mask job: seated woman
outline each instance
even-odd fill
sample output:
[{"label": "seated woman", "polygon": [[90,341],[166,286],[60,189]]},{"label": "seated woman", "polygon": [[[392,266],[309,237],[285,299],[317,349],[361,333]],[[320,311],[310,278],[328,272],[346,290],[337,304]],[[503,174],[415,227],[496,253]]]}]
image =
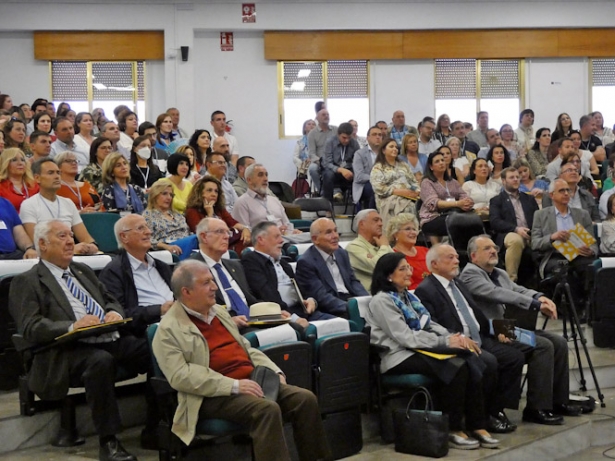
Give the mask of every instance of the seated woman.
[{"label": "seated woman", "polygon": [[92,115],[88,112],[81,112],[76,115],[74,127],[75,135],[74,139],[75,143],[80,143],[85,146],[85,144],[89,148],[96,138],[93,135],[93,131],[94,125]]},{"label": "seated woman", "polygon": [[549,147],[551,143],[551,136],[549,128],[540,128],[536,133],[536,140],[531,150],[527,154],[527,159],[530,165],[533,175],[538,178],[542,178],[546,173],[547,166],[549,162],[547,155]]},{"label": "seated woman", "polygon": [[414,214],[405,213],[401,213],[390,220],[386,230],[386,234],[395,252],[402,253],[405,257],[407,262],[412,268],[411,277],[410,290],[414,290],[430,273],[426,264],[426,256],[429,249],[423,246],[416,246],[417,238],[419,231],[419,224]]},{"label": "seated woman", "polygon": [[171,207],[173,199],[173,188],[171,183],[166,179],[161,179],[152,185],[149,191],[147,209],[143,212],[143,216],[151,232],[151,241],[153,249],[158,250],[168,250],[173,254],[178,255],[180,260],[187,259],[190,255],[192,250],[198,247],[198,243],[196,235],[192,235],[183,215],[174,211]]},{"label": "seated woman", "polygon": [[5,148],[19,148],[27,157],[32,156],[32,153],[29,145],[26,141],[27,131],[25,122],[19,119],[12,119],[5,123],[3,128]]},{"label": "seated woman", "polygon": [[297,169],[298,174],[309,175],[312,180],[312,184],[315,191],[320,191],[320,179],[319,162],[313,162],[309,155],[307,138],[310,131],[312,131],[316,126],[316,122],[310,118],[303,123],[302,132],[303,134],[301,138],[297,140],[294,150],[293,157],[293,161]]},{"label": "seated woman", "polygon": [[428,156],[427,168],[424,179],[421,183],[421,194],[422,206],[419,213],[423,232],[430,235],[431,243],[438,243],[441,236],[447,236],[446,217],[449,212],[456,211],[470,212],[474,205],[473,200],[469,197],[456,180],[452,179],[447,171],[447,167],[443,153],[436,151]]},{"label": "seated woman", "polygon": [[196,157],[194,149],[189,145],[183,145],[178,148],[175,152],[175,154],[180,154],[185,155],[188,159],[190,163],[189,168],[189,175],[185,178],[193,184],[201,178],[199,171],[196,164],[195,157]]},{"label": "seated woman", "polygon": [[66,151],[59,154],[55,157],[55,161],[60,169],[61,183],[60,189],[57,191],[57,195],[70,199],[75,205],[80,213],[87,213],[99,211],[101,204],[101,199],[95,188],[87,181],[80,182],[75,179],[77,175],[78,167],[77,156],[72,152]]},{"label": "seated woman", "polygon": [[90,147],[90,162],[81,172],[78,177],[79,181],[88,181],[96,190],[101,197],[104,190],[102,167],[104,160],[112,152],[112,145],[111,141],[103,137],[95,138]]},{"label": "seated woman", "polygon": [[420,188],[409,166],[398,158],[398,152],[397,142],[391,138],[387,138],[382,142],[370,175],[370,180],[376,200],[376,206],[382,218],[384,227],[390,218],[400,213],[416,213],[415,201],[419,198]]},{"label": "seated woman", "polygon": [[538,202],[539,206],[541,206],[542,200],[542,196],[548,189],[548,184],[546,181],[534,178],[531,168],[526,159],[516,159],[512,166],[517,169],[520,177],[520,183],[519,192],[526,193],[533,195]]},{"label": "seated woman", "polygon": [[607,216],[602,225],[602,233],[600,247],[600,252],[603,254],[615,254],[615,193],[609,196],[607,203]]},{"label": "seated woman", "polygon": [[551,141],[552,143],[556,141],[561,138],[568,137],[573,129],[572,125],[572,121],[570,117],[567,113],[562,113],[557,117],[556,127],[551,136]]},{"label": "seated woman", "polygon": [[251,233],[250,228],[243,224],[236,221],[226,209],[224,195],[220,181],[212,176],[205,176],[196,182],[188,198],[186,212],[185,212],[187,224],[192,232],[195,232],[198,224],[201,220],[207,217],[214,217],[223,220],[232,231],[233,235],[229,240],[229,249],[234,249],[239,255],[245,247],[250,246],[251,240]]},{"label": "seated woman", "polygon": [[450,128],[450,118],[447,114],[443,114],[438,117],[434,133],[434,138],[440,141],[441,145],[445,145],[448,140],[454,136]]},{"label": "seated woman", "polygon": [[174,141],[173,128],[172,118],[169,114],[165,113],[159,115],[156,120],[155,126],[157,131],[156,135],[156,139],[154,147],[160,149],[164,150],[170,154],[172,154],[169,147],[172,141]]},{"label": "seated woman", "polygon": [[478,158],[473,161],[468,179],[461,187],[474,202],[474,211],[485,220],[489,218],[489,203],[491,199],[500,193],[502,187],[501,183],[496,181],[490,177],[490,168],[486,159]]},{"label": "seated woman", "polygon": [[199,172],[204,167],[205,163],[206,156],[211,153],[211,135],[209,131],[202,129],[197,129],[189,139],[188,145],[191,146],[196,154],[196,166]]},{"label": "seated woman", "polygon": [[0,196],[8,200],[15,208],[18,214],[22,202],[28,198],[39,192],[39,185],[34,181],[30,164],[26,159],[25,153],[17,148],[6,148],[0,157]]},{"label": "seated woman", "polygon": [[474,155],[471,160],[461,152],[461,144],[458,138],[452,137],[447,141],[446,145],[440,147],[448,148],[449,156],[446,151],[440,148],[437,150],[444,154],[446,162],[448,166],[448,171],[452,178],[456,180],[462,185],[466,177],[469,173],[470,162],[477,157]]},{"label": "seated woman", "polygon": [[500,145],[493,146],[488,152],[486,160],[491,170],[490,174],[490,178],[501,185],[501,172],[506,168],[511,167],[511,161],[510,156],[507,150],[504,146]]},{"label": "seated woman", "polygon": [[40,112],[33,117],[33,131],[40,131],[50,134],[51,139],[53,143],[57,138],[52,128],[52,120],[50,116],[47,112]]},{"label": "seated woman", "polygon": [[152,150],[151,139],[149,136],[138,136],[132,143],[130,162],[130,168],[131,184],[136,185],[146,190],[150,188],[154,183],[160,179],[164,178],[164,175],[153,161],[151,157]]},{"label": "seated woman", "polygon": [[183,214],[185,213],[188,197],[193,187],[192,183],[186,179],[190,172],[190,162],[187,156],[180,154],[172,154],[167,161],[167,170],[170,175],[167,179],[172,183],[174,195],[173,202],[173,209],[179,213]]},{"label": "seated woman", "polygon": [[[417,351],[415,349],[450,348],[462,354],[464,349],[479,351],[478,345],[463,335],[451,334],[447,329],[432,321],[429,313],[417,297],[407,291],[411,282],[412,268],[401,253],[389,253],[379,259],[374,270],[371,288],[372,297],[365,320],[371,326],[370,343],[387,348],[381,355],[380,372],[391,375],[408,374],[422,374],[438,381],[437,394],[440,410],[449,415],[449,444],[450,448],[471,449],[482,447],[496,448],[500,442],[486,431],[485,402],[483,394],[482,378],[471,372],[469,364],[464,360],[438,360]],[[465,432],[462,424],[465,415]]]},{"label": "seated woman", "polygon": [[408,164],[417,181],[419,184],[422,179],[427,160],[427,155],[418,152],[419,143],[418,136],[413,133],[407,133],[402,140],[400,159]]},{"label": "seated woman", "polygon": [[615,140],[612,129],[608,127],[604,127],[604,119],[602,113],[598,111],[596,111],[589,114],[593,119],[595,126],[594,135],[600,139],[604,147]]},{"label": "seated woman", "polygon": [[598,165],[596,159],[591,151],[585,149],[581,149],[582,141],[582,137],[579,131],[575,130],[572,130],[569,136],[573,143],[574,151],[575,154],[578,154],[583,163],[583,169],[588,171],[582,171],[582,175],[591,179],[591,175],[598,177],[600,173]]},{"label": "seated woman", "polygon": [[117,152],[113,152],[106,157],[102,166],[104,190],[102,196],[103,206],[110,211],[118,211],[122,214],[127,213],[133,213],[142,214],[145,208],[145,194],[142,188],[129,184],[130,178],[130,168],[128,163],[121,153]]},{"label": "seated woman", "polygon": [[526,150],[520,143],[515,140],[515,134],[514,130],[512,126],[508,124],[504,124],[500,129],[499,133],[502,141],[501,143],[508,151],[510,155],[511,159],[521,158],[525,158],[526,154]]}]

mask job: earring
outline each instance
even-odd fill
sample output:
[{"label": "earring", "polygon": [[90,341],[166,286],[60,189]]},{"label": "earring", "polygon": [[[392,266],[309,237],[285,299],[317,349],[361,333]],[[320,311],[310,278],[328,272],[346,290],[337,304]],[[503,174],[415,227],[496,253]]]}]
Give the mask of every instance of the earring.
[{"label": "earring", "polygon": [[390,278],[387,279],[389,280],[387,281],[392,282],[392,279]]}]

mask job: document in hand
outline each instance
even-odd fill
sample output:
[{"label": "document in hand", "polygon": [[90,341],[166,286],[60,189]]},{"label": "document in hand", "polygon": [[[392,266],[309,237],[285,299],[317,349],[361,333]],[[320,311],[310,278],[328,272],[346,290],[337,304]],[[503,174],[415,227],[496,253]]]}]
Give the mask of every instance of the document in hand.
[{"label": "document in hand", "polygon": [[577,223],[574,228],[570,230],[570,236],[567,242],[557,241],[553,241],[553,246],[569,261],[571,261],[579,255],[578,249],[583,246],[589,246],[597,242],[595,238],[588,232],[585,229],[580,223]]}]

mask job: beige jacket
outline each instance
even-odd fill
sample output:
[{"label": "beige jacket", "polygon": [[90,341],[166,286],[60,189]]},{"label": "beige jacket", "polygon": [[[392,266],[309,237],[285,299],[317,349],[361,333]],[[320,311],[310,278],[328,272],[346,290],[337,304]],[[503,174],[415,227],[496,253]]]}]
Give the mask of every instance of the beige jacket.
[{"label": "beige jacket", "polygon": [[[174,418],[172,430],[184,443],[189,444],[194,437],[201,404],[204,397],[230,396],[234,380],[214,371],[209,368],[209,352],[207,343],[199,330],[193,323],[180,303],[176,301],[161,321],[153,341],[153,352],[163,373],[172,387],[178,391],[178,405]],[[219,320],[245,349],[255,366],[264,365],[278,372],[282,372],[267,356],[257,349],[251,348],[249,342],[241,336],[235,324],[224,308],[215,304],[214,309]]]}]

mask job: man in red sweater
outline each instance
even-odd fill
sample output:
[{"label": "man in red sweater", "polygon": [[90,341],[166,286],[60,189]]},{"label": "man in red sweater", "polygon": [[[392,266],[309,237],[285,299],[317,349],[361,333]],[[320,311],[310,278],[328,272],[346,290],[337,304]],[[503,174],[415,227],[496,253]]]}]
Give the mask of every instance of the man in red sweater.
[{"label": "man in red sweater", "polygon": [[[286,384],[282,371],[262,352],[249,346],[249,342],[239,334],[237,327],[225,309],[215,303],[216,284],[211,272],[202,261],[186,260],[177,267],[172,276],[171,287],[177,300],[161,321],[153,342],[153,350],[160,367],[172,387],[178,391],[178,403],[172,431],[188,445],[194,437],[198,417],[223,418],[248,426],[253,442],[254,456],[256,461],[289,461],[290,457],[284,438],[283,419],[292,421],[294,437],[300,459],[304,461],[330,459],[330,453],[324,431],[316,398],[310,391]],[[267,367],[279,374],[281,384],[277,401],[265,400],[262,388],[249,378],[254,368],[259,365]]]}]

